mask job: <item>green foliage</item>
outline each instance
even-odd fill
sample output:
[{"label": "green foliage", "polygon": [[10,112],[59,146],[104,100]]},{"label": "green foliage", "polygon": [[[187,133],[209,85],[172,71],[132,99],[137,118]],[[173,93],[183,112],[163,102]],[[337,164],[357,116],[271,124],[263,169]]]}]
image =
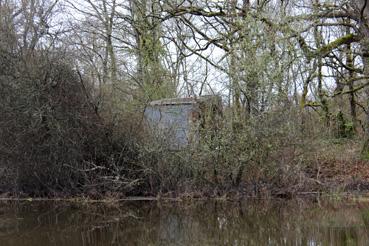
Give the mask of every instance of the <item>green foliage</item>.
[{"label": "green foliage", "polygon": [[361,158],[364,160],[369,160],[369,141],[367,138],[364,142],[364,143],[361,153]]},{"label": "green foliage", "polygon": [[350,137],[349,138],[353,137],[355,133],[354,128],[354,123],[350,121],[351,122],[346,122],[345,125],[345,133],[346,137]]},{"label": "green foliage", "polygon": [[336,137],[339,138],[352,138],[354,135],[354,126],[353,122],[349,121],[346,120],[342,111],[339,111],[337,115],[336,116],[336,126],[337,128],[336,133]]}]

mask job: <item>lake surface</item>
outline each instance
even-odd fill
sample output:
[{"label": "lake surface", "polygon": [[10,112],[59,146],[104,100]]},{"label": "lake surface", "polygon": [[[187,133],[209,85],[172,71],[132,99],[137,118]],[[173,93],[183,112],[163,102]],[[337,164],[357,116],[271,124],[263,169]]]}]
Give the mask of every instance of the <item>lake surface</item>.
[{"label": "lake surface", "polygon": [[269,201],[223,202],[219,201],[205,202],[200,201],[190,202],[158,202],[154,201],[126,202],[111,205],[101,204],[78,205],[64,202],[0,202],[0,246],[6,246],[87,245],[237,245],[369,245],[369,202],[302,200],[293,201]]}]

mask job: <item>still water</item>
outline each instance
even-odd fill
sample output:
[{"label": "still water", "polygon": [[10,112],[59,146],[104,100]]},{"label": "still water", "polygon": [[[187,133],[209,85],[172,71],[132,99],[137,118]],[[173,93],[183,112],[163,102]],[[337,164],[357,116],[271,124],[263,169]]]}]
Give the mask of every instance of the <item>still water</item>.
[{"label": "still water", "polygon": [[99,245],[103,246],[112,245],[312,245],[369,245],[369,202],[337,201],[319,201],[296,200],[292,201],[206,202],[122,202],[118,204],[100,204],[78,205],[70,203],[52,202],[0,202],[0,246],[27,246],[62,245],[70,246],[78,245]]}]

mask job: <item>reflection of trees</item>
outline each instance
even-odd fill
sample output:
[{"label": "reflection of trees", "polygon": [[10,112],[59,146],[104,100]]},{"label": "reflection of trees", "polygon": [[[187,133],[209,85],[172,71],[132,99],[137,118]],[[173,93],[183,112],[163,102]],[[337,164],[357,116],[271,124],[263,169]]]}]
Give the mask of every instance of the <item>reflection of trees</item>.
[{"label": "reflection of trees", "polygon": [[155,203],[147,202],[124,203],[117,206],[109,206],[98,204],[75,207],[69,204],[31,203],[26,204],[18,203],[11,203],[0,206],[0,237],[1,245],[66,245],[70,246],[77,245],[244,245],[283,245],[293,242],[294,245],[308,245],[314,243],[338,245],[352,243],[356,245],[362,245],[369,240],[367,230],[369,223],[369,209],[364,206],[359,208],[353,205],[339,205],[330,203],[324,204],[320,207],[315,204],[299,202],[259,202],[252,203],[238,203],[222,202],[182,204],[164,203],[159,206]]}]

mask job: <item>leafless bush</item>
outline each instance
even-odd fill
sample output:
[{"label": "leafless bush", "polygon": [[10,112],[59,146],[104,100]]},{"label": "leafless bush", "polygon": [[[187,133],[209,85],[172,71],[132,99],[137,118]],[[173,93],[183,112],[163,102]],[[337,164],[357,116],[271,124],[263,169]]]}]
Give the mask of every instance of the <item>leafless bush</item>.
[{"label": "leafless bush", "polygon": [[70,67],[60,54],[45,54],[38,52],[31,57],[7,54],[1,58],[0,81],[0,115],[0,163],[10,170],[14,170],[17,176],[9,176],[8,180],[17,179],[17,187],[7,188],[18,192],[42,194],[50,194],[60,192],[71,193],[83,191],[92,184],[97,188],[105,187],[113,182],[117,184],[121,175],[119,171],[123,169],[128,151],[122,140],[113,136],[113,128],[99,117],[90,98],[92,88],[83,82],[76,71]]},{"label": "leafless bush", "polygon": [[300,172],[304,169],[304,158],[303,153],[307,154],[305,143],[308,140],[303,137],[307,134],[301,130],[301,124],[297,121],[299,112],[294,107],[289,109],[277,110],[246,120],[241,124],[224,121],[221,128],[213,129],[202,129],[200,144],[175,151],[166,149],[167,143],[163,142],[147,141],[141,144],[140,152],[140,164],[146,172],[145,180],[149,188],[145,189],[154,193],[159,192],[177,191],[182,192],[193,192],[201,190],[203,192],[221,190],[223,191],[253,187],[259,192],[265,185],[270,190],[276,187],[281,188],[298,184]]}]

